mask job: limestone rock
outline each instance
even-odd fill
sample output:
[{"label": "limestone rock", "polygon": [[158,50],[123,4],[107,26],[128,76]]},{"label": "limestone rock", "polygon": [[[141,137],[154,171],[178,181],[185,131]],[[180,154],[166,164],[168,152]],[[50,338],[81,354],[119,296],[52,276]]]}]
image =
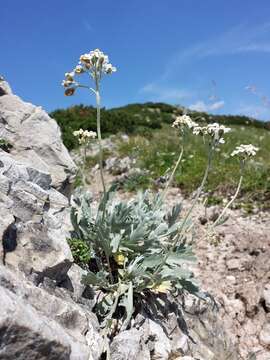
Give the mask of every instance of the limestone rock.
[{"label": "limestone rock", "polygon": [[263,302],[264,300],[266,310],[269,312],[270,312],[270,283],[269,283],[265,285],[263,291],[262,296]]},{"label": "limestone rock", "polygon": [[50,174],[52,179],[52,186],[63,192],[68,192],[70,183],[74,177],[76,170],[75,165],[62,142],[60,130],[55,120],[51,119],[45,111],[41,107],[37,107],[29,103],[23,102],[18,96],[13,95],[7,83],[0,80],[0,137],[8,141],[12,146],[10,153],[18,160],[20,160],[34,168]]},{"label": "limestone rock", "polygon": [[142,338],[141,332],[134,328],[133,329],[126,331],[121,332],[120,334],[115,337],[111,345],[110,352],[111,350],[111,360],[151,360],[150,353]]},{"label": "limestone rock", "polygon": [[[71,265],[73,259],[68,245],[66,239],[67,233],[63,227],[63,218],[68,201],[62,194],[58,193],[58,197],[55,196],[56,190],[50,188],[51,180],[50,175],[15,160],[11,154],[0,151],[0,175],[3,183],[9,183],[8,188],[0,188],[0,197],[2,197],[2,202],[0,202],[0,211],[3,215],[0,221],[0,234],[3,234],[13,222],[16,229],[16,246],[10,251],[9,249],[5,254],[5,259],[7,264],[20,269],[26,273],[34,272],[59,279],[66,274]],[[2,256],[5,250],[6,249],[2,249]]]},{"label": "limestone rock", "polygon": [[106,170],[107,170],[113,175],[120,175],[129,171],[131,167],[132,161],[132,160],[129,156],[122,158],[114,157],[108,158],[106,161]]},{"label": "limestone rock", "polygon": [[84,293],[86,289],[78,283],[83,270],[75,266],[71,269],[73,258],[66,239],[69,235],[70,226],[69,213],[69,201],[63,193],[67,191],[69,183],[72,179],[75,169],[74,165],[62,143],[58,126],[44,111],[30,104],[24,103],[17,97],[0,80],[0,137],[10,142],[13,146],[9,152],[0,149],[0,257],[0,302],[2,307],[0,317],[0,359],[28,359],[99,360],[102,349],[102,340],[99,334],[99,327],[95,315],[91,312],[90,301]]},{"label": "limestone rock", "polygon": [[270,348],[270,323],[265,323],[261,331],[259,336],[260,342],[263,345],[269,348]]},{"label": "limestone rock", "polygon": [[0,77],[0,96],[7,95],[12,95],[12,91],[9,85],[4,79],[1,75]]},{"label": "limestone rock", "polygon": [[[39,352],[39,341],[44,342],[43,346],[48,348],[46,353],[49,359],[55,357],[50,357],[50,351],[53,355],[53,343],[57,343],[64,355],[63,359],[68,359],[71,352],[70,359],[98,359],[101,351],[101,339],[98,333],[98,326],[97,321],[94,316],[89,310],[82,308],[71,300],[66,294],[64,298],[52,295],[25,279],[20,272],[12,272],[0,264],[0,286],[1,306],[3,298],[4,309],[0,315],[0,334],[7,325],[11,323],[4,335],[4,343],[6,342],[7,350],[11,345],[16,349],[20,347],[21,340],[18,333],[20,329],[26,328],[24,342],[26,343],[22,355],[22,359],[31,359],[30,352],[28,357],[28,347],[34,352]],[[38,358],[43,359],[41,352]],[[10,353],[15,355],[14,350]]]}]

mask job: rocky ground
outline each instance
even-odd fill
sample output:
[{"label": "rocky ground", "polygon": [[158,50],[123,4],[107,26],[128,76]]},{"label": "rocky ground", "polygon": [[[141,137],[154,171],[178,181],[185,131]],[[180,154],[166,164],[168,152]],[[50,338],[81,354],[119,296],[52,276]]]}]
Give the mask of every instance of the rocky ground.
[{"label": "rocky ground", "polygon": [[[198,261],[197,267],[194,271],[203,288],[212,294],[220,306],[219,312],[224,324],[226,331],[230,334],[230,338],[238,349],[238,356],[240,360],[252,359],[265,360],[270,360],[270,212],[260,212],[247,216],[242,210],[228,210],[228,220],[216,229],[218,240],[218,245],[211,244],[208,234],[209,225],[216,219],[222,208],[214,206],[207,209],[200,203],[194,210],[193,220],[196,228],[196,234],[194,242],[194,246]],[[106,160],[105,173],[106,181],[110,183],[120,178],[128,177],[132,167],[130,159],[119,160],[115,154],[110,158]],[[182,202],[184,210],[189,208],[191,200],[184,199],[179,188],[170,188],[168,192],[166,202],[168,209],[178,202]],[[99,198],[101,190],[97,166],[90,174],[90,189],[93,193],[95,198]],[[127,200],[135,195],[120,191],[117,196]],[[110,150],[114,150],[114,144],[109,140],[104,143]]]},{"label": "rocky ground", "polygon": [[[70,228],[68,199],[77,168],[62,142],[58,125],[40,108],[24,102],[13,94],[7,83],[0,80],[0,138],[6,140],[10,146],[4,146],[0,151],[0,278],[0,359],[11,360],[39,359],[54,360],[99,360],[102,352],[103,343],[97,319],[93,312],[94,299],[90,290],[79,282],[84,270],[75,264],[67,241]],[[189,331],[188,337],[181,321],[170,313],[165,324],[171,335],[167,337],[158,323],[146,318],[140,327],[137,319],[132,328],[119,334],[110,345],[111,360],[224,360],[228,359],[255,360],[270,360],[270,289],[269,268],[270,240],[269,236],[270,214],[260,214],[247,218],[238,211],[231,212],[229,221],[218,228],[221,243],[216,247],[210,244],[206,234],[207,226],[220,210],[216,208],[209,209],[207,217],[201,204],[195,210],[194,222],[198,231],[194,247],[198,257],[198,265],[193,269],[204,289],[211,293],[220,305],[218,312],[211,303],[200,302],[191,296],[183,300],[183,310]],[[116,158],[107,160],[106,179],[113,182],[116,176],[128,176],[131,167],[129,158],[123,162]],[[97,201],[100,196],[100,182],[96,167],[89,178],[91,190]],[[179,189],[170,189],[167,198],[168,207],[182,199]],[[134,195],[119,192],[119,197],[127,199]],[[191,203],[184,199],[184,211]]]}]

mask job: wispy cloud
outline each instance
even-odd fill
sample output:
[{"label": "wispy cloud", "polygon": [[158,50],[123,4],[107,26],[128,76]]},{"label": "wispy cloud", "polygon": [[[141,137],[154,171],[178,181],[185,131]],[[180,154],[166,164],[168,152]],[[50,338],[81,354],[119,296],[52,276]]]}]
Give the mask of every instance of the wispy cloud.
[{"label": "wispy cloud", "polygon": [[270,119],[270,110],[264,106],[263,105],[249,104],[242,103],[240,106],[233,111],[233,113],[243,115],[254,118],[268,120]]},{"label": "wispy cloud", "polygon": [[142,94],[146,95],[151,98],[152,98],[156,101],[173,102],[181,101],[191,96],[191,94],[189,91],[176,88],[159,85],[156,83],[149,83],[140,89],[139,93]]},{"label": "wispy cloud", "polygon": [[[191,91],[183,90],[183,88],[176,88],[174,84],[180,69],[182,74],[184,68],[193,62],[199,61],[208,57],[216,57],[228,55],[234,56],[238,54],[253,53],[261,53],[270,54],[270,22],[251,26],[246,24],[240,24],[218,35],[215,35],[211,38],[186,48],[180,49],[174,54],[168,54],[168,61],[164,64],[164,68],[160,75],[151,83],[144,86],[139,92],[147,96],[147,98],[151,97],[151,100],[172,102],[193,103],[189,107],[194,110],[203,111],[217,111],[225,106],[225,102],[217,97],[213,97],[212,101],[204,99],[205,89],[198,88]],[[249,108],[244,105],[237,111],[250,116],[258,115],[258,111],[262,112],[262,107],[258,108]],[[200,94],[198,99],[196,93]],[[226,101],[226,106],[228,106],[228,101]]]},{"label": "wispy cloud", "polygon": [[224,107],[225,103],[223,100],[208,104],[201,100],[200,100],[195,103],[189,106],[189,107],[191,110],[203,112],[216,111]]},{"label": "wispy cloud", "polygon": [[251,27],[243,24],[236,26],[229,30],[221,34],[210,39],[181,50],[177,53],[171,56],[171,58],[165,67],[165,69],[162,75],[162,80],[168,79],[174,72],[176,68],[183,64],[202,59],[207,57],[231,54],[231,55],[250,52],[259,52],[270,53],[270,22],[260,25]]},{"label": "wispy cloud", "polygon": [[93,31],[93,27],[92,26],[88,20],[84,19],[82,23],[85,30],[89,31],[87,32],[91,32]]}]

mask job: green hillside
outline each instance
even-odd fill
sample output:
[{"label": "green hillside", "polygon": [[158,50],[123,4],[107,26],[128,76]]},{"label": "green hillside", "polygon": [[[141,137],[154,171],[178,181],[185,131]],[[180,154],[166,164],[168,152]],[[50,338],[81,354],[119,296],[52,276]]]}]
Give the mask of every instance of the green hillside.
[{"label": "green hillside", "polygon": [[[131,191],[141,188],[154,187],[157,179],[167,173],[173,166],[177,159],[180,146],[179,138],[176,130],[171,127],[175,115],[182,114],[184,109],[161,103],[130,104],[123,107],[108,110],[102,109],[102,126],[103,136],[120,133],[126,133],[130,136],[128,142],[118,140],[118,153],[120,157],[129,156],[136,160],[134,166],[143,172],[128,179],[122,186]],[[242,116],[230,116],[210,115],[205,113],[189,112],[190,116],[198,122],[219,122],[231,127],[232,131],[226,136],[226,143],[220,147],[220,152],[216,153],[212,170],[210,174],[206,189],[210,191],[209,203],[217,203],[234,192],[239,178],[239,165],[236,159],[229,156],[236,145],[252,143],[260,149],[255,159],[250,162],[247,168],[242,188],[241,197],[248,209],[256,204],[265,209],[270,209],[270,127],[268,123]],[[181,188],[185,194],[190,194],[199,186],[205,166],[207,154],[201,137],[191,136],[186,142],[183,160],[175,176],[175,185]],[[59,124],[62,130],[65,145],[70,149],[74,149],[77,144],[71,132],[79,128],[95,130],[95,108],[80,105],[63,110],[57,110],[50,114]],[[88,159],[88,164],[94,164],[97,159]],[[145,170],[147,175],[142,175]]]},{"label": "green hillside", "polygon": [[[102,109],[101,113],[102,123],[102,129],[103,137],[120,132],[131,134],[146,134],[151,137],[152,129],[160,129],[165,124],[172,124],[174,115],[181,115],[183,112],[183,108],[179,108],[165,103],[153,103],[150,102],[142,104],[132,104],[117,108],[111,109]],[[77,105],[66,109],[57,109],[50,114],[58,123],[62,130],[63,140],[68,149],[72,149],[76,147],[77,143],[72,134],[73,131],[81,128],[96,131],[96,111],[94,107],[81,105]],[[238,116],[210,115],[206,113],[192,112],[188,112],[193,119],[204,118],[206,122],[217,122],[229,125],[241,125],[250,126],[258,128],[270,128],[269,123],[263,122],[243,116]]]}]

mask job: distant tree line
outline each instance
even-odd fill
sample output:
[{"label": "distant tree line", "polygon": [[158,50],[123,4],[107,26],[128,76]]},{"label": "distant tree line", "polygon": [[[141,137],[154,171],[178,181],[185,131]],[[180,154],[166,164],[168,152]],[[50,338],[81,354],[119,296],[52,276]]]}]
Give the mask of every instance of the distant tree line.
[{"label": "distant tree line", "polygon": [[[113,109],[107,109],[103,108],[101,111],[102,125],[102,133],[106,136],[120,132],[130,134],[141,134],[151,136],[151,130],[161,128],[163,124],[171,124],[175,116],[183,114],[186,110],[182,107],[179,107],[163,103],[155,103],[150,102],[142,104],[136,103]],[[73,131],[81,128],[94,131],[96,130],[96,109],[91,106],[86,106],[81,104],[64,109],[57,109],[50,114],[58,123],[62,131],[63,140],[68,149],[73,149],[78,145],[76,140],[73,135]],[[233,125],[251,126],[270,129],[270,123],[261,121],[244,116],[224,115],[214,115],[192,111],[188,111],[189,115],[195,120],[202,119],[206,122],[217,122],[228,125],[235,124]]]}]

